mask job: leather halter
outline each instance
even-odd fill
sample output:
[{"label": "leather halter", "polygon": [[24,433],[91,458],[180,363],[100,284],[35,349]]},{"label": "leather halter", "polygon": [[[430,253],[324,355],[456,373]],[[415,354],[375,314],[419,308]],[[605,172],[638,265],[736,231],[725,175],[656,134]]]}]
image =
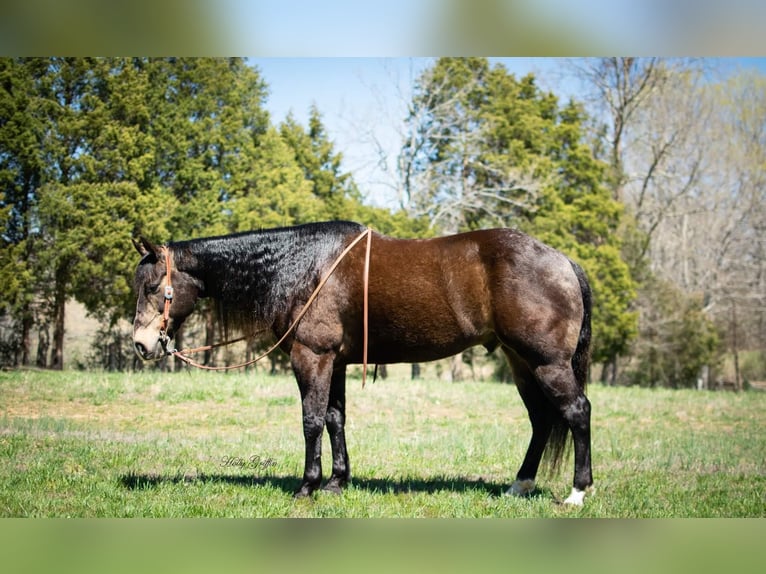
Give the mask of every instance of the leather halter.
[{"label": "leather halter", "polygon": [[171,339],[167,334],[167,328],[169,323],[170,309],[174,294],[174,290],[171,281],[171,275],[172,271],[171,266],[171,259],[170,250],[167,246],[163,247],[165,256],[166,270],[166,284],[164,290],[164,307],[160,322],[160,339],[164,349],[167,351],[167,345]]},{"label": "leather halter", "polygon": [[367,374],[367,359],[368,355],[369,273],[372,229],[368,227],[349,244],[336,259],[322,279],[297,316],[279,340],[266,351],[253,359],[240,364],[215,367],[207,366],[193,360],[187,355],[206,351],[223,346],[246,340],[246,336],[225,342],[188,349],[180,351],[175,349],[168,350],[167,345],[170,340],[166,332],[169,319],[169,312],[173,297],[173,290],[171,283],[170,248],[164,246],[167,274],[165,292],[165,300],[160,331],[160,339],[168,356],[174,356],[191,366],[206,370],[228,370],[246,367],[255,363],[269,355],[288,337],[309,309],[323,287],[346,255],[366,236],[366,245],[363,275],[363,357],[362,388],[365,386]]}]

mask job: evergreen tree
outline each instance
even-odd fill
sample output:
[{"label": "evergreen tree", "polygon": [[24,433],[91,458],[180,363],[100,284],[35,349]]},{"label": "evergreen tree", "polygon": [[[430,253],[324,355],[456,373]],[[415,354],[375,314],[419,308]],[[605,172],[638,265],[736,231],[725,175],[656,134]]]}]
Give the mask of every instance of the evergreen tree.
[{"label": "evergreen tree", "polygon": [[[134,261],[126,255],[129,237],[143,233],[161,240],[172,234],[184,235],[225,230],[222,204],[233,186],[242,186],[257,133],[263,129],[268,117],[259,106],[266,91],[256,72],[239,60],[202,60],[99,58],[51,58],[2,61],[4,125],[0,139],[4,188],[2,209],[5,225],[2,273],[15,278],[5,300],[33,298],[41,314],[41,326],[49,320],[54,327],[51,363],[55,368],[63,365],[64,310],[67,299],[74,297],[110,324],[128,310],[132,295],[127,287]],[[26,321],[29,299],[15,313]],[[93,274],[100,275],[99,288],[94,290]],[[24,277],[34,278],[34,285],[21,285]]]},{"label": "evergreen tree", "polygon": [[173,194],[179,206],[170,212],[169,230],[173,237],[191,237],[224,233],[231,225],[226,221],[227,209],[223,206],[229,199],[244,192],[252,175],[252,164],[258,139],[263,135],[268,124],[268,116],[262,106],[266,93],[266,88],[257,71],[247,66],[242,59],[173,58],[148,61],[152,81],[151,106],[156,116],[150,127],[157,147],[155,173],[157,185]]},{"label": "evergreen tree", "polygon": [[[327,136],[319,111],[314,108],[306,130],[289,120],[278,130],[271,126],[263,105],[267,89],[257,70],[247,66],[243,59],[113,58],[0,59],[0,274],[4,287],[0,302],[3,324],[17,323],[11,331],[23,333],[9,341],[0,341],[3,363],[29,363],[30,336],[36,323],[41,335],[38,364],[62,369],[66,301],[76,299],[108,329],[132,313],[134,298],[130,285],[136,259],[130,255],[129,238],[142,234],[159,241],[337,218],[358,219],[381,231],[404,235],[423,232],[425,226],[414,227],[406,216],[363,205],[352,177],[341,169],[342,159]],[[46,356],[51,325],[50,361]]]},{"label": "evergreen tree", "polygon": [[6,363],[26,365],[30,363],[31,332],[33,325],[35,296],[33,262],[34,244],[32,239],[37,191],[46,174],[46,165],[41,144],[42,134],[47,132],[44,102],[38,92],[38,83],[47,63],[42,60],[0,58],[0,282],[3,286],[0,296],[0,318],[6,315],[13,324],[10,339],[2,341]]},{"label": "evergreen tree", "polygon": [[150,187],[153,153],[151,136],[147,133],[150,117],[145,98],[148,82],[131,59],[54,59],[49,66],[49,90],[44,95],[53,106],[52,123],[54,129],[43,143],[52,173],[39,189],[37,245],[39,291],[48,303],[54,326],[51,367],[62,368],[64,359],[65,302],[70,298],[81,300],[90,312],[112,324],[128,309],[130,292],[127,279],[132,269],[132,263],[125,255],[129,245],[127,238],[141,231],[162,229],[164,222],[159,209],[163,204],[154,194],[160,190]]},{"label": "evergreen tree", "polygon": [[312,193],[312,183],[304,177],[304,172],[294,158],[294,154],[275,129],[270,127],[260,139],[255,150],[249,177],[244,188],[233,195],[227,203],[231,231],[239,231],[297,224],[322,219],[323,206],[319,198]]},{"label": "evergreen tree", "polygon": [[298,124],[291,113],[280,126],[281,137],[294,153],[294,159],[303,170],[304,176],[311,184],[313,193],[323,204],[323,219],[354,219],[356,215],[355,210],[361,203],[361,196],[349,173],[341,172],[342,154],[335,152],[333,143],[329,140],[318,109],[312,105],[307,130]]}]

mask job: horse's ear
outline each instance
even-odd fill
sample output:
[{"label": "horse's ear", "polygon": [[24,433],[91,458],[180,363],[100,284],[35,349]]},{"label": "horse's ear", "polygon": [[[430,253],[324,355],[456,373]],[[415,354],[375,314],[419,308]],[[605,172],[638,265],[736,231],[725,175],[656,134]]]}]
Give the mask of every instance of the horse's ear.
[{"label": "horse's ear", "polygon": [[143,237],[139,237],[139,242],[132,238],[131,240],[134,246],[141,256],[143,257],[150,253],[157,254],[157,248],[151,243]]}]

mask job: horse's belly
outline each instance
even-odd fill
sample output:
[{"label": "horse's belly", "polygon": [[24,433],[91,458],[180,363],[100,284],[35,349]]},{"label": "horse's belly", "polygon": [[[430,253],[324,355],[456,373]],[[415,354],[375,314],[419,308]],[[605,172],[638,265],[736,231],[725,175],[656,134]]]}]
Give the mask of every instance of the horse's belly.
[{"label": "horse's belly", "polygon": [[369,347],[368,363],[386,364],[403,363],[412,363],[427,362],[446,358],[461,352],[466,349],[477,344],[481,344],[481,340],[475,342],[441,347],[429,346],[415,346],[405,347],[395,344],[381,344]]},{"label": "horse's belly", "polygon": [[441,359],[457,354],[470,347],[481,344],[486,344],[494,339],[494,333],[473,325],[469,326],[459,324],[449,317],[430,317],[415,321],[410,321],[405,325],[391,325],[371,324],[369,336],[368,361],[382,364],[423,362]]}]

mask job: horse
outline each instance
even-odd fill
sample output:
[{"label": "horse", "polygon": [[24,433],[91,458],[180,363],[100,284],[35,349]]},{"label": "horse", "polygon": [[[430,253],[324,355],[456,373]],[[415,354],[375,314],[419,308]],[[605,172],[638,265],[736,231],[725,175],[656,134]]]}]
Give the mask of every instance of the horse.
[{"label": "horse", "polygon": [[[542,460],[555,472],[572,442],[574,447],[574,477],[566,504],[583,505],[586,489],[592,487],[590,420],[591,405],[585,393],[590,358],[592,294],[583,269],[557,250],[518,230],[501,228],[473,231],[431,239],[399,239],[380,234],[354,222],[334,221],[246,232],[156,245],[142,237],[132,242],[141,256],[134,276],[137,305],[132,336],[137,355],[147,362],[165,357],[168,343],[201,298],[213,298],[226,330],[234,328],[251,335],[265,329],[281,340],[279,347],[288,355],[300,391],[305,452],[304,473],[295,497],[309,497],[322,484],[321,437],[326,427],[332,450],[332,473],[322,489],[338,493],[352,480],[345,437],[346,365],[370,361],[375,364],[420,363],[449,357],[473,346],[483,345],[489,353],[499,346],[511,367],[512,377],[527,411],[533,432],[524,459],[506,494],[529,497],[536,489],[536,476]],[[369,232],[368,252],[359,238]],[[361,301],[369,297],[369,310]]]}]

